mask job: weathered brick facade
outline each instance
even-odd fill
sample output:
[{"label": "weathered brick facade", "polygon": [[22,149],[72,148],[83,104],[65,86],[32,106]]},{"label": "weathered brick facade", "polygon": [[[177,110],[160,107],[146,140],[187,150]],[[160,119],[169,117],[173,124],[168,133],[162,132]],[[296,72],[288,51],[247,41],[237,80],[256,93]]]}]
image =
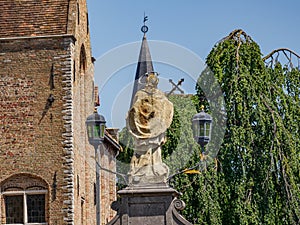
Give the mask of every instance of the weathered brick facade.
[{"label": "weathered brick facade", "polygon": [[[29,190],[45,192],[46,220],[47,224],[96,224],[95,187],[96,172],[95,153],[94,149],[88,142],[85,130],[85,120],[93,111],[95,100],[93,70],[88,23],[86,0],[0,0],[0,151],[0,224],[6,224],[6,217],[4,200],[5,194],[11,191],[25,191]],[[113,213],[109,208],[109,203],[115,199],[115,175],[100,170],[101,176],[101,225],[112,217]],[[104,148],[100,150],[100,164],[115,171],[115,157],[120,147],[114,139],[107,133],[104,142]]]}]

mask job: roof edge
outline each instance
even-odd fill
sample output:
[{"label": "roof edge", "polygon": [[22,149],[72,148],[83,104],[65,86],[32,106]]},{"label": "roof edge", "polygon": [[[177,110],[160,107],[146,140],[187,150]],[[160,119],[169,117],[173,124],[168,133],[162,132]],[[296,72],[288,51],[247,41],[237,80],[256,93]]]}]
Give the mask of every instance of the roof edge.
[{"label": "roof edge", "polygon": [[122,151],[122,148],[120,144],[118,143],[117,142],[114,138],[112,138],[110,134],[106,131],[105,134],[104,139],[108,141],[116,150],[116,155],[118,155],[118,151]]},{"label": "roof edge", "polygon": [[53,35],[37,36],[28,36],[12,37],[0,38],[0,41],[13,40],[18,40],[31,39],[35,39],[52,38],[72,38],[75,43],[76,41],[77,40],[73,34],[62,34],[60,35]]}]

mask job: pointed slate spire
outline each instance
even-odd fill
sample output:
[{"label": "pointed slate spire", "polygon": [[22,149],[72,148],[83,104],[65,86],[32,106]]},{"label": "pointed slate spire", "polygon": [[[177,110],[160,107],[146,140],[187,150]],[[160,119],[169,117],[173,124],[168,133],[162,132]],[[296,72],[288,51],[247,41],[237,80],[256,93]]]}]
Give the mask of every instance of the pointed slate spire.
[{"label": "pointed slate spire", "polygon": [[143,33],[144,33],[140,51],[139,56],[136,72],[134,85],[133,90],[130,107],[132,106],[133,100],[136,93],[138,91],[145,87],[146,79],[145,73],[149,73],[154,71],[150,52],[149,47],[147,42],[146,33],[148,31],[148,27],[145,24],[146,20],[147,22],[147,18],[145,15],[144,20],[144,24],[141,29]]}]

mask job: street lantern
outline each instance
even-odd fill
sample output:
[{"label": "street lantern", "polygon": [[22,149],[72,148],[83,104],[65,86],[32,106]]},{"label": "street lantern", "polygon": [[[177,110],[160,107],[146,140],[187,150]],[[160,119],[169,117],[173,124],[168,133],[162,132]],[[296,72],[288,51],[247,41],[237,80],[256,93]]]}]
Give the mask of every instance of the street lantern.
[{"label": "street lantern", "polygon": [[204,112],[204,106],[201,106],[201,112],[194,115],[192,121],[192,125],[193,135],[196,142],[203,148],[210,140],[212,127],[212,117],[208,114]]},{"label": "street lantern", "polygon": [[104,140],[105,126],[106,122],[104,116],[101,115],[97,113],[97,109],[95,108],[94,112],[92,115],[88,116],[86,120],[86,124],[88,139],[89,143],[95,147],[95,148]]},{"label": "street lantern", "polygon": [[100,225],[100,177],[99,173],[100,167],[99,169],[97,158],[96,160],[98,146],[103,142],[105,133],[105,126],[106,122],[104,116],[101,115],[97,113],[97,108],[95,108],[93,114],[87,117],[86,121],[86,125],[88,138],[89,143],[94,146],[95,151],[96,167],[96,219],[97,225]]}]

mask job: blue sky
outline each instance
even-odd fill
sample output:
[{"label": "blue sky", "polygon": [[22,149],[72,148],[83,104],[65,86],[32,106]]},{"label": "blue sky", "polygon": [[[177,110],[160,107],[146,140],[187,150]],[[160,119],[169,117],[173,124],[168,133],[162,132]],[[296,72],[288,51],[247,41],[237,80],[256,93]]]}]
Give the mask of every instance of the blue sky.
[{"label": "blue sky", "polygon": [[[300,0],[275,0],[271,1],[257,0],[246,1],[214,0],[205,1],[197,0],[159,0],[129,0],[125,1],[117,0],[106,1],[100,0],[87,0],[89,12],[89,19],[92,49],[93,56],[97,59],[95,70],[95,82],[100,88],[101,105],[98,111],[105,116],[108,125],[121,128],[125,121],[125,116],[131,96],[131,83],[134,78],[136,66],[134,62],[138,57],[140,43],[132,43],[141,41],[142,35],[140,29],[142,25],[144,12],[148,17],[147,25],[149,29],[147,36],[148,40],[153,42],[153,46],[149,42],[151,54],[158,62],[154,62],[154,66],[157,72],[161,73],[161,80],[172,79],[176,81],[182,77],[186,79],[182,87],[186,93],[193,93],[194,87],[194,77],[185,71],[182,66],[171,65],[163,60],[159,64],[161,51],[165,49],[154,44],[163,43],[164,47],[177,45],[178,50],[185,49],[188,57],[194,54],[204,61],[209,52],[216,43],[235,29],[241,28],[259,44],[263,55],[269,54],[272,50],[283,47],[289,48],[299,54],[300,50],[299,38],[300,34]],[[115,67],[113,74],[105,74],[104,62],[108,65]],[[172,87],[166,83],[162,89],[170,90]],[[132,58],[128,62],[126,58]],[[184,61],[185,57],[179,60]],[[117,62],[121,62],[120,66]]]}]

